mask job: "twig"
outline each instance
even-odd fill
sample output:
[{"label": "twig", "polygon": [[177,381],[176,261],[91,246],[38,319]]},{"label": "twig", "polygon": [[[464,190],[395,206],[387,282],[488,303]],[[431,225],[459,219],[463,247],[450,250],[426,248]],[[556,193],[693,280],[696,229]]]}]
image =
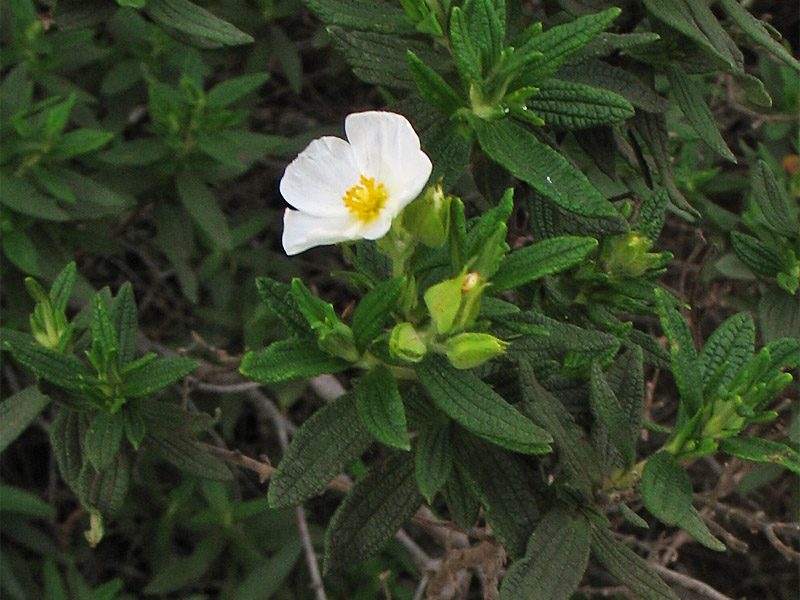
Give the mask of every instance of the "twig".
[{"label": "twig", "polygon": [[320,375],[310,379],[309,382],[312,388],[318,396],[327,402],[329,402],[344,394],[346,391],[342,385],[336,378],[331,375]]},{"label": "twig", "polygon": [[429,582],[430,582],[430,578],[428,574],[424,574],[420,580],[412,600],[422,600],[423,594],[424,594]]},{"label": "twig", "polygon": [[773,546],[790,561],[800,564],[800,553],[783,542],[777,535],[776,530],[783,531],[792,531],[796,534],[800,533],[800,523],[764,523],[762,530]]},{"label": "twig", "polygon": [[712,600],[734,600],[705,583],[689,576],[670,569],[659,564],[650,562],[649,564],[652,568],[666,579],[668,579],[680,585],[686,589],[695,592]]},{"label": "twig", "polygon": [[259,482],[263,483],[271,476],[275,469],[272,465],[265,463],[244,455],[239,450],[231,450],[200,442],[201,446],[210,453],[226,461],[255,472],[259,474]]},{"label": "twig", "polygon": [[402,528],[395,533],[395,537],[404,547],[409,553],[420,571],[424,573],[430,569],[436,569],[440,561],[432,559]]},{"label": "twig", "polygon": [[262,385],[257,382],[247,381],[228,384],[220,384],[206,383],[193,378],[189,378],[191,382],[193,389],[204,392],[220,393],[225,394],[230,394],[248,392],[258,388]]}]

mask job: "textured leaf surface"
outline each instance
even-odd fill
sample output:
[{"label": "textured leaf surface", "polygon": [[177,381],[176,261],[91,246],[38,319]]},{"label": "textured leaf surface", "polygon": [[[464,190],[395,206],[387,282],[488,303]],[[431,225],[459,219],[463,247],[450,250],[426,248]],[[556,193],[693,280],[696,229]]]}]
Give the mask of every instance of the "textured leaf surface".
[{"label": "textured leaf surface", "polygon": [[65,481],[73,490],[77,489],[78,480],[84,460],[83,443],[85,435],[90,423],[89,418],[86,414],[75,412],[61,407],[58,411],[51,425],[50,439],[60,472]]},{"label": "textured leaf surface", "polygon": [[574,82],[559,80],[551,78],[539,84],[539,91],[527,103],[528,108],[544,119],[547,125],[557,129],[576,130],[615,124],[634,116],[634,109],[626,99],[613,92]]},{"label": "textured leaf surface", "polygon": [[514,176],[528,183],[540,193],[548,197],[560,207],[570,212],[589,217],[612,217],[618,214],[613,205],[600,194],[580,171],[574,167],[560,154],[537,139],[533,133],[509,119],[489,123],[481,120],[472,121],[481,146],[492,159],[508,169]]},{"label": "textured leaf surface", "polygon": [[415,447],[415,471],[419,490],[430,504],[437,491],[441,489],[449,477],[453,467],[453,451],[449,424],[438,420],[434,419],[422,426],[418,433],[417,443]]},{"label": "textured leaf surface", "polygon": [[752,171],[751,179],[754,196],[764,216],[772,228],[779,233],[787,237],[800,233],[800,222],[797,217],[797,212],[792,210],[785,192],[778,183],[766,162],[762,160],[758,160]]},{"label": "textured leaf surface", "polygon": [[191,438],[174,435],[167,436],[148,434],[145,441],[149,448],[180,469],[199,477],[218,480],[233,480],[233,475],[225,463],[220,459],[208,453],[201,444]]},{"label": "textured leaf surface", "polygon": [[622,458],[625,467],[631,467],[635,459],[635,449],[638,433],[634,437],[631,430],[630,413],[618,398],[607,381],[601,367],[597,362],[593,362],[591,367],[590,398],[593,413],[602,421],[614,446]]},{"label": "textured leaf surface", "polygon": [[149,395],[183,378],[197,367],[197,362],[192,359],[181,357],[163,357],[151,361],[126,373],[121,389],[121,394],[126,397],[137,398]]},{"label": "textured leaf surface", "polygon": [[232,249],[231,235],[226,217],[209,187],[193,172],[187,171],[177,176],[176,183],[178,196],[184,208],[197,225],[212,241],[215,245],[224,250]]},{"label": "textured leaf surface", "polygon": [[39,391],[37,385],[32,385],[5,399],[0,405],[0,453],[23,432],[28,426],[47,406],[50,402],[50,398]]},{"label": "textured leaf surface", "polygon": [[416,483],[413,456],[409,453],[397,453],[383,466],[375,467],[355,483],[333,517],[325,537],[324,571],[328,573],[348,566],[379,551],[402,525],[416,510],[421,502]]},{"label": "textured leaf surface", "polygon": [[465,530],[471,529],[478,517],[480,509],[480,503],[470,477],[464,474],[464,468],[454,465],[446,482],[443,493],[451,518]]},{"label": "textured leaf surface", "polygon": [[570,236],[561,236],[543,240],[532,245],[507,255],[500,265],[499,269],[492,279],[493,291],[500,291],[516,287],[542,277],[563,271],[572,267],[584,260],[590,252],[596,248],[598,243],[596,239],[590,237]]},{"label": "textured leaf surface", "polygon": [[767,439],[742,436],[738,436],[721,440],[719,447],[721,451],[733,456],[754,462],[778,464],[800,475],[800,453],[794,449],[782,443]]},{"label": "textured leaf surface", "polygon": [[546,514],[531,536],[525,557],[511,565],[503,581],[499,600],[569,600],[580,582],[588,563],[592,535],[589,521],[580,512],[574,515],[561,508],[556,508]]},{"label": "textured leaf surface", "polygon": [[267,277],[256,278],[256,285],[261,298],[267,306],[284,324],[293,335],[301,337],[309,335],[310,331],[306,319],[300,311],[292,294],[290,285]]},{"label": "textured leaf surface", "polygon": [[779,43],[774,39],[760,21],[738,3],[734,0],[722,0],[722,4],[725,9],[733,21],[752,39],[757,43],[763,46],[782,60],[789,66],[795,70],[800,72],[800,62],[794,57]]},{"label": "textured leaf surface", "polygon": [[751,316],[747,313],[739,313],[732,316],[722,323],[707,340],[699,355],[700,377],[702,382],[707,382],[713,377],[717,378],[719,384],[724,386],[732,380],[735,374],[753,355],[755,339],[755,325]]},{"label": "textured leaf surface", "polygon": [[615,540],[613,534],[607,529],[594,528],[592,532],[592,554],[599,563],[604,566],[613,577],[626,586],[639,597],[645,600],[678,600],[678,598],[657,574],[648,566],[647,562],[621,543]]},{"label": "textured leaf surface", "polygon": [[167,27],[214,45],[234,45],[245,44],[253,42],[253,38],[232,25],[218,18],[208,11],[186,0],[148,0],[145,11],[157,22]]},{"label": "textured leaf surface", "polygon": [[410,440],[408,435],[405,411],[395,378],[386,367],[380,365],[361,377],[355,390],[357,412],[361,421],[370,433],[381,443],[404,450],[410,450]]},{"label": "textured leaf surface", "polygon": [[119,365],[123,366],[132,361],[136,353],[136,340],[138,325],[137,309],[132,286],[129,282],[125,282],[120,288],[111,305],[111,321],[118,338]]},{"label": "textured leaf surface", "polygon": [[240,372],[247,377],[262,383],[275,383],[299,377],[308,377],[326,373],[333,373],[349,368],[350,363],[323,351],[307,340],[292,338],[292,339],[276,342],[261,352],[252,351],[245,354],[240,365]]},{"label": "textured leaf surface", "polygon": [[408,50],[408,63],[410,72],[421,96],[444,115],[449,117],[464,105],[464,101],[450,85],[434,70],[423,62],[413,51]]},{"label": "textured leaf surface", "polygon": [[669,453],[661,451],[649,457],[644,469],[639,487],[645,507],[655,516],[663,522],[669,525],[674,525],[680,522],[685,516],[691,505],[692,497],[692,487],[688,475],[682,465]]},{"label": "textured leaf surface", "polygon": [[418,364],[416,370],[421,382],[437,406],[448,415],[470,431],[498,445],[524,453],[543,453],[550,451],[549,442],[553,440],[550,435],[531,421],[508,403],[485,383],[467,371],[455,369],[444,356],[428,356],[425,360]]},{"label": "textured leaf surface", "polygon": [[385,322],[396,307],[397,301],[403,289],[405,281],[402,276],[379,284],[367,293],[360,301],[353,314],[352,328],[355,341],[359,350],[363,351],[367,346],[382,330]]},{"label": "textured leaf surface", "polygon": [[54,350],[40,346],[34,343],[15,343],[4,336],[4,346],[19,363],[31,370],[40,377],[60,387],[73,391],[77,391],[81,389],[86,379],[92,376],[90,371],[76,357],[64,355]]},{"label": "textured leaf surface", "polygon": [[85,437],[85,452],[86,456],[97,471],[102,471],[110,467],[120,450],[123,431],[123,420],[121,411],[113,414],[101,412],[94,417]]},{"label": "textured leaf surface", "polygon": [[216,419],[207,413],[197,412],[189,412],[177,404],[160,400],[142,398],[137,400],[132,406],[128,405],[127,410],[134,408],[145,421],[148,431],[162,436],[177,435],[190,437],[209,430],[216,423]]},{"label": "textured leaf surface", "polygon": [[88,463],[84,464],[78,479],[77,490],[83,504],[90,508],[97,509],[105,518],[113,518],[121,509],[130,484],[131,467],[129,457],[124,453],[119,453],[106,469],[97,470]]},{"label": "textured leaf surface", "polygon": [[725,544],[712,535],[705,522],[697,509],[691,505],[685,516],[678,522],[678,526],[683,529],[699,542],[710,549],[721,552],[726,550]]},{"label": "textured leaf surface", "polygon": [[775,277],[781,270],[783,266],[783,262],[779,254],[772,248],[768,246],[753,236],[737,231],[731,231],[731,240],[733,248],[736,254],[745,265],[756,273],[770,277]]},{"label": "textured leaf surface", "polygon": [[407,18],[405,11],[398,6],[381,1],[369,0],[305,0],[306,5],[324,22],[328,24],[345,26],[364,31],[378,31],[388,33],[414,33],[414,28]]},{"label": "textured leaf surface", "polygon": [[292,441],[271,480],[268,495],[270,506],[275,507],[293,506],[322,493],[329,482],[347,466],[359,458],[372,441],[370,434],[360,421],[356,409],[356,399],[354,394],[346,394],[334,400],[311,416],[300,428]]},{"label": "textured leaf surface", "polygon": [[627,100],[632,106],[651,112],[666,112],[671,105],[668,100],[660,96],[647,86],[633,73],[599,60],[586,60],[578,63],[565,65],[558,71],[557,75],[560,79],[564,79],[585,84],[594,88],[601,88],[615,93]]}]

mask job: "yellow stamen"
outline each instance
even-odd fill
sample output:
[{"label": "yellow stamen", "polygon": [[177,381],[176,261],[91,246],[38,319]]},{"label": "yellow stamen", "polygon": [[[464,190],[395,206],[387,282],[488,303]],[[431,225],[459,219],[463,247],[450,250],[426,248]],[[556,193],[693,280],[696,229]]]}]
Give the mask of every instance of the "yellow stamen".
[{"label": "yellow stamen", "polygon": [[348,190],[342,198],[344,203],[359,220],[366,222],[373,220],[380,212],[388,196],[388,194],[383,183],[378,183],[376,186],[374,177],[368,178],[361,174],[360,182]]}]

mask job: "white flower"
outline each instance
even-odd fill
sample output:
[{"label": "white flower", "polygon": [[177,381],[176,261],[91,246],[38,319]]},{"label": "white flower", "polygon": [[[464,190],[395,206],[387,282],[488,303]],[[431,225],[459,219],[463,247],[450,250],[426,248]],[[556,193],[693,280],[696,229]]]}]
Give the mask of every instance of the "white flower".
[{"label": "white flower", "polygon": [[382,111],[349,114],[344,122],[348,142],[338,137],[326,136],[311,142],[287,167],[280,183],[280,191],[287,203],[297,210],[287,208],[284,215],[283,247],[288,255],[297,254],[315,246],[357,239],[379,239],[388,232],[394,217],[421,192],[428,180],[432,167],[430,160],[420,148],[420,141],[409,121],[401,115]]}]

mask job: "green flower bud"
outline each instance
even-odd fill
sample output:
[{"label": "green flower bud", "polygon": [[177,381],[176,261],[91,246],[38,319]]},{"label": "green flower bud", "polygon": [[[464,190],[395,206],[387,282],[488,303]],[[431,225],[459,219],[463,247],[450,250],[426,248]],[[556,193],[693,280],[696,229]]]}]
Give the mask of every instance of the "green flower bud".
[{"label": "green flower bud", "polygon": [[406,207],[402,216],[402,226],[417,239],[427,246],[434,248],[440,247],[447,241],[450,221],[450,209],[451,197],[446,195],[439,184],[428,188],[423,196]]},{"label": "green flower bud", "polygon": [[448,333],[452,328],[461,305],[462,295],[462,283],[464,278],[463,274],[451,279],[445,280],[428,288],[424,295],[424,301],[439,334]]},{"label": "green flower bud", "polygon": [[447,348],[446,355],[452,364],[459,369],[468,369],[479,365],[505,352],[508,343],[489,334],[483,333],[462,333],[448,339],[446,343]]},{"label": "green flower bud", "polygon": [[637,231],[632,231],[613,239],[605,263],[608,274],[612,277],[638,277],[648,270],[659,267],[664,261],[664,253],[648,253],[653,241]]},{"label": "green flower bud", "polygon": [[395,326],[390,334],[389,347],[390,355],[394,358],[413,363],[420,362],[427,352],[427,347],[412,324],[407,322],[403,322]]}]

